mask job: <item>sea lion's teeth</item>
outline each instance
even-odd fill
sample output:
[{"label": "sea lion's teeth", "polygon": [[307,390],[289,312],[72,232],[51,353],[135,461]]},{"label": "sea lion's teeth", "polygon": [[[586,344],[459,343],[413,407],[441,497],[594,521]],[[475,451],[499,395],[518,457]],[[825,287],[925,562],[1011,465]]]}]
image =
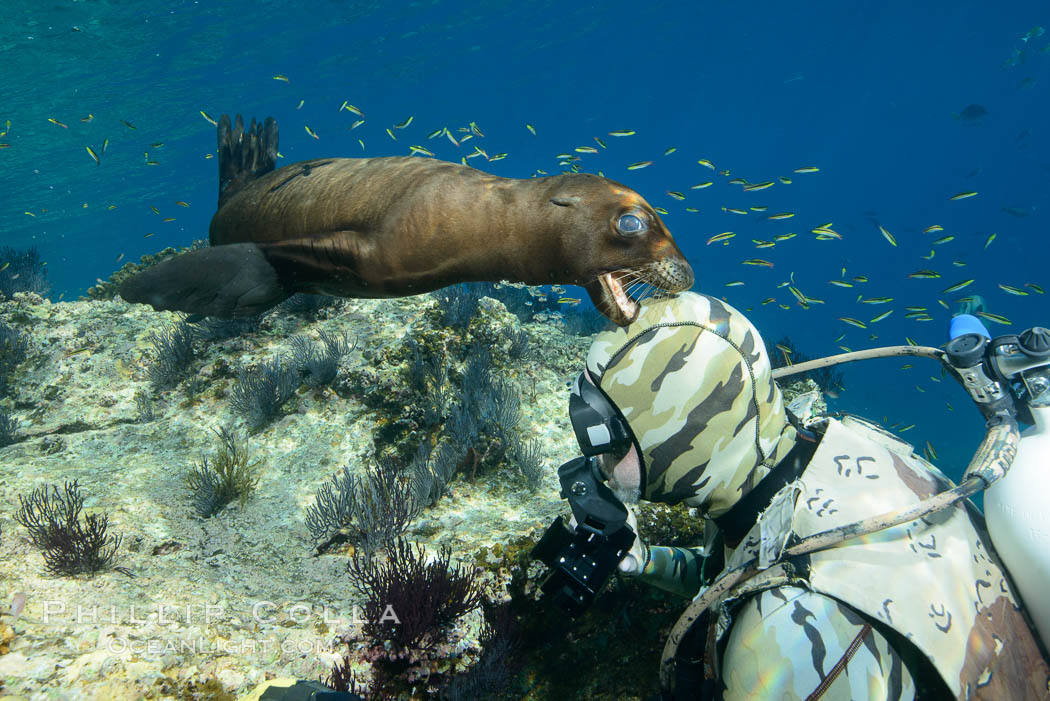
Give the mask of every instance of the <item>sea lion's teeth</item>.
[{"label": "sea lion's teeth", "polygon": [[639,306],[626,292],[622,286],[611,273],[606,273],[601,276],[604,285],[616,306],[622,318],[617,320],[617,322],[623,324],[629,323],[635,319],[639,311]]}]

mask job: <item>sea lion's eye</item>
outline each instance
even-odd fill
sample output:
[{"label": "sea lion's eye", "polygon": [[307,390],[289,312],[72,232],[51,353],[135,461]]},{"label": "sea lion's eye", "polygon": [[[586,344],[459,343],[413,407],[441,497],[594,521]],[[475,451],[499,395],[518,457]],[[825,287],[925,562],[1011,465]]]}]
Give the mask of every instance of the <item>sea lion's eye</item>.
[{"label": "sea lion's eye", "polygon": [[638,236],[646,232],[649,227],[647,219],[644,214],[631,212],[622,214],[618,219],[616,225],[619,232],[625,236]]}]

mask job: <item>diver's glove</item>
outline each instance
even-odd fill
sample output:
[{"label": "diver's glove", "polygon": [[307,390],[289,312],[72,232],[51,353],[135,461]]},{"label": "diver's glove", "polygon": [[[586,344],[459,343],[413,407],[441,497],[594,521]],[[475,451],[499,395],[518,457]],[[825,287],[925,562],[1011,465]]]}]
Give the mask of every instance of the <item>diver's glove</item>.
[{"label": "diver's glove", "polygon": [[649,546],[643,542],[638,534],[638,530],[636,514],[630,505],[626,505],[628,513],[626,525],[635,533],[634,542],[630,550],[620,562],[618,566],[619,571],[626,575],[636,576],[643,572],[651,557]]}]

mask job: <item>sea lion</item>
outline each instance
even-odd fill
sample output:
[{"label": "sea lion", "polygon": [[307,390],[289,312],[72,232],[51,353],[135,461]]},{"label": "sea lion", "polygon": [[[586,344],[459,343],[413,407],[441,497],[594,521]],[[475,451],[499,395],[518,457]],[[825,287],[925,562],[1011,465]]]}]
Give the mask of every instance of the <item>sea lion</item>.
[{"label": "sea lion", "polygon": [[468,281],[512,281],[530,284],[577,284],[585,287],[598,310],[622,326],[634,319],[639,308],[628,290],[640,284],[672,293],[690,288],[694,273],[654,209],[634,190],[600,176],[570,173],[534,179],[503,179],[463,165],[420,157],[332,158],[303,161],[274,170],[277,150],[277,125],[272,118],[245,131],[239,115],[233,127],[225,114],[218,125],[220,181],[219,207],[209,226],[211,247],[175,256],[126,280],[119,290],[124,300],[151,304],[154,308],[229,318],[260,313],[298,292],[372,298],[413,295]]}]

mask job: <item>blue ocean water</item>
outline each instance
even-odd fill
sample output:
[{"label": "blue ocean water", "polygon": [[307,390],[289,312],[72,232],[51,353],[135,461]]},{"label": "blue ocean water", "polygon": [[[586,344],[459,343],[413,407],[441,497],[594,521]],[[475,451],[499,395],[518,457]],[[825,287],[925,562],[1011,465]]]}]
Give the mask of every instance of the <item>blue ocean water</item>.
[{"label": "blue ocean water", "polygon": [[[1011,325],[992,325],[994,334],[1050,323],[1044,297],[1025,283],[1050,286],[1047,270],[1050,80],[1050,9],[1037,2],[583,3],[527,2],[35,2],[9,0],[0,34],[5,79],[0,104],[0,244],[40,249],[53,282],[52,299],[74,299],[129,259],[205,237],[217,194],[214,127],[201,115],[275,116],[280,126],[283,163],[324,156],[407,155],[412,144],[457,161],[478,146],[503,160],[470,159],[471,166],[513,178],[560,171],[559,153],[577,153],[580,168],[624,182],[667,211],[664,220],[695,267],[698,291],[724,297],[749,314],[770,343],[787,334],[810,357],[906,341],[940,345],[950,313],[939,305],[974,292]],[[873,361],[844,369],[846,388],[832,407],[915,428],[905,438],[934,445],[949,476],[958,477],[980,435],[981,419],[961,391],[928,362]],[[460,146],[426,136],[443,125],[455,132],[472,121],[485,135]],[[785,285],[789,281],[806,296],[825,301],[802,310]],[[906,320],[904,306],[926,306],[933,321]],[[749,193],[727,181],[737,177],[774,186]],[[810,230],[829,223],[842,240],[818,241]],[[789,232],[798,236],[758,250],[754,244]],[[344,100],[361,109],[365,123],[351,130],[358,116],[340,108]],[[868,277],[851,288],[831,286],[828,280]],[[724,230],[737,233],[726,245],[705,243]],[[894,298],[882,306],[857,303],[857,296]],[[909,279],[920,268],[938,271],[940,279]],[[952,295],[941,290],[972,277],[974,283]],[[772,268],[741,265],[754,257],[770,261]],[[892,307],[895,313],[874,324],[868,320]],[[860,319],[867,330],[845,324],[841,317]],[[882,237],[879,224],[894,235],[896,247]],[[1011,295],[1000,283],[1030,294]],[[936,223],[944,232],[922,233]]]}]

